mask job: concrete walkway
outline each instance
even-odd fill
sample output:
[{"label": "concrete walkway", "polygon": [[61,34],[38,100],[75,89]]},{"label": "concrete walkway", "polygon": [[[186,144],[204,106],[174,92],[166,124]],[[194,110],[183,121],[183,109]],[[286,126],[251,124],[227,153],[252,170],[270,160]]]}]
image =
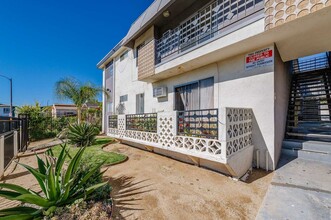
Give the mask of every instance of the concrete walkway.
[{"label": "concrete walkway", "polygon": [[314,161],[296,158],[286,157],[284,155],[279,164],[279,168],[275,173],[270,186],[257,216],[256,220],[265,219],[296,219],[300,220],[305,219],[331,219],[331,165]]}]

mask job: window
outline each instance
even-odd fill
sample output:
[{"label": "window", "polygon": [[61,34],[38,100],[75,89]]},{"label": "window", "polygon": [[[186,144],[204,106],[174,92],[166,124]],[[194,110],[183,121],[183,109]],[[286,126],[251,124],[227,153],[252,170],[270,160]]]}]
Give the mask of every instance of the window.
[{"label": "window", "polygon": [[175,90],[175,110],[184,111],[189,110],[210,109],[214,108],[214,79],[213,77],[205,79],[196,82],[181,86],[176,87]]},{"label": "window", "polygon": [[128,51],[125,51],[120,57],[120,61],[122,61],[128,57]]},{"label": "window", "polygon": [[109,78],[113,76],[114,69],[113,66],[114,68],[113,61],[113,60],[109,62],[106,66],[106,78]]},{"label": "window", "polygon": [[120,101],[121,103],[124,102],[128,101],[128,95],[126,94],[127,95],[120,96]]},{"label": "window", "polygon": [[9,114],[10,112],[10,108],[4,108],[3,111],[4,114]]},{"label": "window", "polygon": [[137,94],[136,97],[136,114],[140,114],[144,113],[144,93],[140,93],[142,94]]},{"label": "window", "polygon": [[105,74],[106,92],[107,90],[108,96],[106,101],[107,103],[107,107],[106,109],[107,113],[113,112],[112,111],[112,105],[114,98],[113,99],[114,93],[114,65],[113,60],[106,65]]},{"label": "window", "polygon": [[135,57],[136,59],[136,66],[138,66],[138,61],[139,53],[140,49],[144,47],[145,46],[145,42],[143,42],[143,43],[137,46],[136,49]]}]

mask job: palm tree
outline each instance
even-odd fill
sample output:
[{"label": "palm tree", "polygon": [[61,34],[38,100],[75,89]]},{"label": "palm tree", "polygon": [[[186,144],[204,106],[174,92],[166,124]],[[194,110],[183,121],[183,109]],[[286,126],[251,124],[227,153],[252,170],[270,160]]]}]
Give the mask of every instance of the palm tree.
[{"label": "palm tree", "polygon": [[91,102],[95,100],[99,94],[104,92],[107,95],[103,88],[98,87],[93,85],[90,83],[82,83],[76,79],[74,78],[64,78],[56,82],[55,88],[55,92],[58,98],[61,99],[71,100],[76,106],[77,108],[77,112],[78,124],[80,124],[82,116],[82,107],[84,103]]}]

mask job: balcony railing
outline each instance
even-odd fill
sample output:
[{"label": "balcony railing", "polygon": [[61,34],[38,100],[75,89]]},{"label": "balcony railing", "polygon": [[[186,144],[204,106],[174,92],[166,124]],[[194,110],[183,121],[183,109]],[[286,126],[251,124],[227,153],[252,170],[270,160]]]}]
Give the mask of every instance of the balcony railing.
[{"label": "balcony railing", "polygon": [[132,114],[126,115],[126,129],[128,130],[139,131],[156,133],[157,131],[157,113],[148,113],[146,114]]},{"label": "balcony railing", "polygon": [[108,118],[108,127],[111,128],[117,128],[118,126],[118,116],[116,115],[110,115]]},{"label": "balcony railing", "polygon": [[177,134],[182,136],[199,137],[211,139],[218,139],[218,109],[207,109],[203,110],[197,110],[183,111],[179,111],[177,115],[178,119],[177,121],[178,123]]},{"label": "balcony railing", "polygon": [[193,47],[201,44],[210,39],[215,38],[221,34],[223,29],[234,23],[239,21],[248,16],[260,11],[264,8],[263,4],[263,0],[216,0],[206,6],[188,18],[177,27],[172,30],[170,30],[163,34],[162,38],[156,41],[156,64],[160,63],[170,57],[188,50]]}]

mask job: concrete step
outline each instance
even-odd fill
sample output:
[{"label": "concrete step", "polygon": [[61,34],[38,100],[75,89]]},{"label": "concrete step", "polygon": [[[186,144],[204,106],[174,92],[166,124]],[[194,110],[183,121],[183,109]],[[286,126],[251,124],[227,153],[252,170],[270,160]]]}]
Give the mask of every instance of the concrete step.
[{"label": "concrete step", "polygon": [[290,137],[297,139],[309,141],[311,140],[312,141],[331,142],[331,135],[327,134],[308,133],[301,133],[287,132],[286,134]]},{"label": "concrete step", "polygon": [[311,141],[295,140],[288,139],[283,141],[283,143],[282,154],[299,158],[317,161],[331,164],[331,142],[313,141]]}]

